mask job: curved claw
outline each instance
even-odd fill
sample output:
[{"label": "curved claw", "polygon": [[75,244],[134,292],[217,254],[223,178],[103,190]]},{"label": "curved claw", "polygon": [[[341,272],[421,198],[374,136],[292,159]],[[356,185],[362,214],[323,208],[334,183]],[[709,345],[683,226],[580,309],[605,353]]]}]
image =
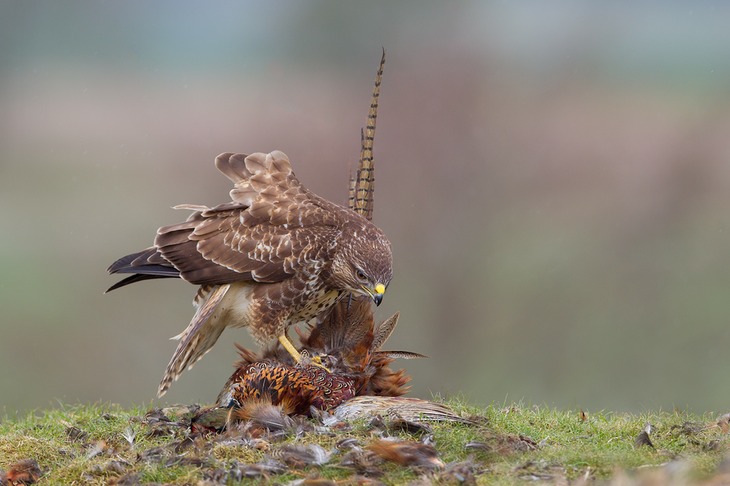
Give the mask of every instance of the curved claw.
[{"label": "curved claw", "polygon": [[[292,357],[297,364],[302,364],[302,354],[298,352],[291,342],[286,336],[286,334],[283,334],[277,338],[282,345]],[[309,364],[320,368],[324,370],[328,373],[332,373],[329,369],[322,364],[321,356],[314,356],[309,359]]]},{"label": "curved claw", "polygon": [[322,364],[322,360],[320,356],[313,356],[311,359],[311,365],[318,367],[322,369],[328,373],[332,373],[331,372],[326,366]]}]

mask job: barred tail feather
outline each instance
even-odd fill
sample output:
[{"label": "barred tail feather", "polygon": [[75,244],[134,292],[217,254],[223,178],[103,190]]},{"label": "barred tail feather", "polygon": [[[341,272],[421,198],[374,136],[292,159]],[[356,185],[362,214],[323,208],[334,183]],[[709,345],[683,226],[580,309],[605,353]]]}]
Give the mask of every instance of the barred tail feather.
[{"label": "barred tail feather", "polygon": [[374,141],[379,97],[385,59],[385,50],[383,50],[379,68],[377,72],[365,129],[361,131],[361,148],[359,165],[354,178],[354,188],[351,182],[350,193],[351,200],[350,207],[369,220],[372,220],[374,187],[374,166],[373,145]]}]

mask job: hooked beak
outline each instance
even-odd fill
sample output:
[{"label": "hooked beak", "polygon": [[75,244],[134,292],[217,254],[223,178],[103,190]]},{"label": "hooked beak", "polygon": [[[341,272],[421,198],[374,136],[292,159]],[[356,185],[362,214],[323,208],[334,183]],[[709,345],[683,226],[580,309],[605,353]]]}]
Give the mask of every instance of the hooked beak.
[{"label": "hooked beak", "polygon": [[381,304],[385,290],[385,286],[379,283],[375,286],[374,291],[368,290],[368,292],[371,296],[377,307]]}]

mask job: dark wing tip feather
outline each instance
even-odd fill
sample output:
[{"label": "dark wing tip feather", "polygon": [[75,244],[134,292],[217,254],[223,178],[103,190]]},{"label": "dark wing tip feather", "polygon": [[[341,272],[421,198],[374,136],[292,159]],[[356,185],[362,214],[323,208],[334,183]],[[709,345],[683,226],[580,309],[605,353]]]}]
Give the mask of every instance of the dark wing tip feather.
[{"label": "dark wing tip feather", "polygon": [[140,273],[164,275],[170,275],[176,271],[163,256],[159,252],[157,247],[151,247],[144,250],[130,254],[118,259],[107,268],[108,273],[112,274],[119,273]]},{"label": "dark wing tip feather", "polygon": [[136,258],[140,253],[134,253],[120,258],[114,262],[106,269],[109,274],[121,273],[125,273],[123,269],[129,268],[131,264]]},{"label": "dark wing tip feather", "polygon": [[162,275],[146,274],[134,274],[119,281],[108,288],[104,293],[110,292],[116,289],[139,281],[162,278],[175,278],[179,277],[179,274]]},{"label": "dark wing tip feather", "polygon": [[163,258],[155,247],[151,247],[139,252],[127,255],[119,259],[110,265],[107,270],[109,274],[133,274],[112,285],[105,293],[109,292],[123,286],[139,281],[158,278],[180,278],[180,272]]}]

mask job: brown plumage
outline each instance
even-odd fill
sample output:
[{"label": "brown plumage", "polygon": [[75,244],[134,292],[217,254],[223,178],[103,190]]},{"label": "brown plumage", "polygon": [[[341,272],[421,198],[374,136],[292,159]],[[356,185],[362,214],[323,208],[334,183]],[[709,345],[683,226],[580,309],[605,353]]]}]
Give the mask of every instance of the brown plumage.
[{"label": "brown plumage", "polygon": [[[307,333],[300,333],[300,339],[307,356],[321,357],[328,370],[309,365],[300,365],[275,350],[270,350],[261,357],[239,346],[242,360],[217,399],[219,406],[233,405],[242,408],[246,402],[266,399],[292,413],[308,413],[310,407],[328,411],[356,395],[400,396],[408,390],[407,384],[410,379],[403,370],[393,371],[389,366],[396,357],[410,358],[423,356],[416,353],[393,351],[382,351],[381,347],[392,333],[399,317],[397,313],[376,326],[370,298],[352,294],[317,316]],[[350,182],[349,208],[369,220],[372,216],[373,203],[374,162],[372,152],[380,86],[383,70],[384,56],[377,74],[366,127],[363,133],[359,167]]]},{"label": "brown plumage", "polygon": [[216,167],[234,183],[230,202],[212,208],[189,205],[177,206],[194,211],[185,222],[159,228],[153,247],[121,258],[109,267],[109,273],[129,273],[133,274],[112,286],[110,290],[138,281],[154,278],[177,277],[201,286],[195,299],[197,310],[188,327],[177,338],[181,341],[168,365],[158,391],[160,397],[186,368],[190,367],[210,349],[227,326],[248,327],[256,341],[262,345],[270,344],[277,338],[297,362],[301,358],[284,333],[289,325],[308,321],[324,312],[347,295],[362,296],[379,304],[392,276],[392,256],[390,244],[384,233],[363,216],[315,195],[298,181],[285,154],[275,151],[269,154],[258,153],[250,155],[226,153],[216,157]]},{"label": "brown plumage", "polygon": [[[303,337],[304,345],[302,352],[304,356],[320,356],[327,370],[304,362],[297,364],[286,354],[270,349],[262,357],[239,346],[241,360],[216,400],[219,407],[245,408],[246,403],[264,401],[276,405],[281,405],[286,413],[308,415],[311,407],[325,411],[329,411],[358,395],[400,396],[407,392],[409,379],[404,370],[393,371],[389,366],[396,357],[410,358],[424,357],[420,354],[400,351],[380,351],[381,347],[397,323],[397,314],[383,322],[376,329],[373,325],[372,314],[368,301],[359,300],[346,315],[336,312],[345,306],[338,304],[319,325],[315,326],[309,337]],[[339,334],[330,333],[329,329],[348,330]]]},{"label": "brown plumage", "polygon": [[391,335],[398,322],[399,314],[396,313],[376,326],[371,305],[364,299],[353,297],[352,299],[338,303],[312,329],[309,335],[301,337],[304,348],[312,355],[325,355],[332,372],[353,380],[357,395],[401,396],[407,392],[410,378],[403,370],[391,370],[390,365],[397,358],[411,359],[426,357],[420,354],[406,351],[382,351],[381,347]]},{"label": "brown plumage", "polygon": [[0,469],[0,486],[9,485],[29,485],[38,482],[43,473],[41,470],[37,461],[33,459],[25,459],[11,465],[8,471],[4,473]]},{"label": "brown plumage", "polygon": [[436,450],[432,445],[419,442],[381,439],[371,443],[367,448],[380,457],[388,461],[394,462],[400,465],[405,466],[413,467],[420,470],[431,471],[444,468],[444,463],[438,458],[438,454]]},{"label": "brown plumage", "polygon": [[233,406],[237,408],[245,408],[246,403],[263,401],[275,405],[280,405],[287,414],[297,414],[308,415],[311,406],[321,410],[328,410],[355,396],[354,382],[347,377],[310,364],[284,364],[274,359],[257,359],[253,362],[249,362],[253,357],[246,358],[247,351],[242,349],[242,360],[217,399],[219,406]]}]

